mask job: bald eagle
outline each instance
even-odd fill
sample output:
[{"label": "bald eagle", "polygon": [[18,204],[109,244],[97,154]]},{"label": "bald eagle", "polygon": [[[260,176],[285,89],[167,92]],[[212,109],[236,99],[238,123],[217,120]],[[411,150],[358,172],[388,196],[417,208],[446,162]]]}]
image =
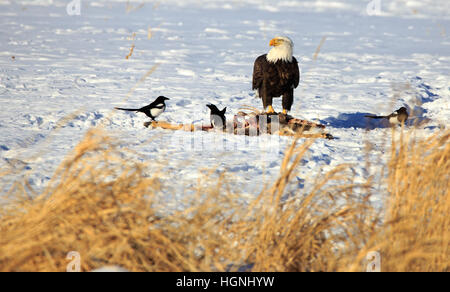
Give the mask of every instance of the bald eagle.
[{"label": "bald eagle", "polygon": [[269,45],[274,47],[267,54],[261,55],[256,60],[254,64],[253,79],[253,90],[258,90],[259,97],[262,98],[264,109],[269,113],[275,113],[271,103],[273,98],[282,96],[283,113],[286,114],[291,110],[294,98],[294,90],[299,84],[300,74],[297,60],[293,56],[293,41],[287,37],[276,37],[271,40]]}]

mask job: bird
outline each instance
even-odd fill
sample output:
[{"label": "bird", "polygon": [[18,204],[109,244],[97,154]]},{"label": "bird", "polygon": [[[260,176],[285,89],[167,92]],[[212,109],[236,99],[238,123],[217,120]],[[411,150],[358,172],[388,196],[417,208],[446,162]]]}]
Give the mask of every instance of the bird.
[{"label": "bird", "polygon": [[155,101],[148,105],[138,109],[124,108],[120,108],[116,107],[115,109],[119,110],[128,111],[132,111],[141,112],[145,114],[154,121],[161,114],[165,111],[166,107],[165,101],[170,99],[168,98],[163,96],[159,96]]},{"label": "bird", "polygon": [[386,119],[389,121],[390,125],[399,125],[403,124],[407,121],[409,116],[406,107],[401,107],[401,108],[397,110],[391,114],[386,116],[379,116],[367,115],[364,117],[375,119]]},{"label": "bird", "polygon": [[221,111],[218,109],[216,105],[212,104],[208,104],[207,106],[210,110],[210,121],[213,128],[220,128],[225,129],[226,127],[226,119],[225,114],[227,107],[226,107]]},{"label": "bird", "polygon": [[270,41],[269,45],[273,47],[268,53],[260,56],[254,61],[253,80],[252,84],[253,90],[257,90],[260,98],[262,98],[264,108],[269,115],[275,113],[272,104],[272,98],[282,96],[283,114],[287,114],[291,109],[294,99],[294,89],[298,87],[300,79],[300,74],[298,62],[293,55],[293,42],[289,37],[279,36],[274,38]]}]

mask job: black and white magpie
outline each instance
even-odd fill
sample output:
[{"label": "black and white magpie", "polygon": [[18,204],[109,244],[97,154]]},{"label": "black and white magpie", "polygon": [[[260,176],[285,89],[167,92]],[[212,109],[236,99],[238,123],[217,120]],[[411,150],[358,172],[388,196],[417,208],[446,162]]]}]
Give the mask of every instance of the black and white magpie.
[{"label": "black and white magpie", "polygon": [[212,104],[208,104],[207,106],[210,110],[211,111],[210,116],[210,121],[213,128],[220,128],[225,129],[226,127],[226,120],[225,113],[227,108],[225,107],[221,112],[216,106]]},{"label": "black and white magpie", "polygon": [[155,101],[148,105],[144,107],[138,109],[122,108],[116,108],[118,107],[114,108],[118,110],[128,111],[132,111],[141,112],[145,114],[152,119],[152,121],[165,111],[166,107],[165,101],[170,99],[168,98],[163,96],[159,96]]},{"label": "black and white magpie", "polygon": [[366,115],[365,117],[369,118],[378,119],[387,119],[391,125],[394,125],[403,124],[407,121],[409,116],[406,108],[405,107],[401,107],[401,108],[397,110],[393,113],[389,115],[385,116],[372,116]]}]

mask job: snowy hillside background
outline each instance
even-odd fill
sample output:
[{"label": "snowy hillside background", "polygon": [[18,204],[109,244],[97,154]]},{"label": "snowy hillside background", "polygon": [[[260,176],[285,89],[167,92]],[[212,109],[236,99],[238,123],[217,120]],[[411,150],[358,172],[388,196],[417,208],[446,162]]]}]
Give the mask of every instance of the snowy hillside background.
[{"label": "snowy hillside background", "polygon": [[[450,76],[450,0],[425,0],[419,1],[381,0],[381,11],[367,10],[368,1],[278,1],[256,0],[224,1],[169,0],[165,1],[81,1],[80,15],[67,15],[66,6],[70,1],[10,1],[0,0],[0,166],[14,172],[1,178],[6,187],[24,178],[37,190],[45,188],[57,166],[90,128],[100,125],[128,148],[135,150],[157,170],[164,170],[167,198],[182,196],[205,169],[217,169],[216,173],[226,171],[242,192],[254,196],[277,175],[284,151],[292,139],[267,137],[245,139],[237,136],[225,136],[209,133],[196,133],[196,142],[191,146],[191,134],[144,129],[143,124],[147,119],[144,115],[113,111],[114,106],[142,107],[161,95],[169,96],[168,109],[159,119],[175,122],[186,123],[208,121],[207,103],[216,103],[220,108],[227,106],[229,115],[237,113],[244,104],[261,109],[261,102],[251,89],[253,62],[256,57],[267,52],[270,39],[278,35],[288,35],[295,43],[294,54],[300,62],[302,73],[301,86],[296,90],[292,116],[324,123],[337,140],[319,140],[312,146],[299,171],[297,188],[304,188],[304,181],[343,163],[351,163],[357,179],[363,180],[378,171],[387,155],[386,146],[390,140],[390,131],[381,123],[368,124],[364,117],[366,113],[387,114],[403,105],[407,106],[412,116],[410,124],[421,122],[419,134],[427,135],[449,125]],[[370,169],[366,168],[366,141],[373,142],[370,158],[373,163]],[[281,110],[281,100],[275,99],[275,110]],[[157,69],[142,82],[138,82],[153,68]],[[129,59],[125,59],[134,43],[135,47]],[[383,190],[378,190],[378,198],[383,195]],[[322,39],[324,46],[317,50]]]}]

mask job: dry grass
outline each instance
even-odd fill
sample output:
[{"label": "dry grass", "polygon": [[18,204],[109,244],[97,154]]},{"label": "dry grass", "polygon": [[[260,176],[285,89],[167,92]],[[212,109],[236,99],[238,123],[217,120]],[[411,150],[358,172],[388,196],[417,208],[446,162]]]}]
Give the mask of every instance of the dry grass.
[{"label": "dry grass", "polygon": [[[399,142],[392,140],[391,158],[388,167],[389,171],[388,182],[389,195],[386,204],[387,208],[386,213],[385,224],[373,234],[366,248],[360,254],[358,258],[362,258],[369,249],[379,251],[382,259],[382,270],[387,271],[450,271],[450,203],[449,199],[450,191],[450,132],[446,131],[442,134],[437,134],[426,139],[417,139],[413,137],[413,132],[401,137]],[[354,266],[353,271],[359,268]]]},{"label": "dry grass", "polygon": [[130,59],[134,51],[135,47],[135,45],[136,33],[133,33],[131,38],[132,42],[132,44],[130,48],[129,54],[125,57],[127,60]]},{"label": "dry grass", "polygon": [[[127,153],[101,132],[91,131],[55,173],[52,183],[44,193],[32,201],[24,194],[11,204],[0,208],[0,271],[66,271],[66,255],[72,250],[81,254],[82,271],[88,271],[106,265],[119,265],[131,271],[233,271],[243,267],[253,271],[364,271],[367,252],[375,250],[382,254],[382,271],[449,271],[449,223],[450,205],[448,198],[450,163],[449,131],[422,141],[406,137],[400,142],[393,141],[391,158],[389,162],[388,189],[385,219],[371,205],[371,180],[364,184],[356,184],[349,166],[343,165],[311,182],[311,191],[305,194],[299,192],[291,183],[302,158],[313,141],[298,145],[298,140],[291,145],[282,164],[279,177],[269,188],[252,201],[244,203],[241,195],[232,189],[225,176],[218,178],[216,187],[210,188],[200,177],[195,196],[186,198],[184,211],[161,211],[160,192],[164,187],[161,173],[147,173],[148,166],[128,159]],[[356,195],[355,189],[367,195]]]}]

